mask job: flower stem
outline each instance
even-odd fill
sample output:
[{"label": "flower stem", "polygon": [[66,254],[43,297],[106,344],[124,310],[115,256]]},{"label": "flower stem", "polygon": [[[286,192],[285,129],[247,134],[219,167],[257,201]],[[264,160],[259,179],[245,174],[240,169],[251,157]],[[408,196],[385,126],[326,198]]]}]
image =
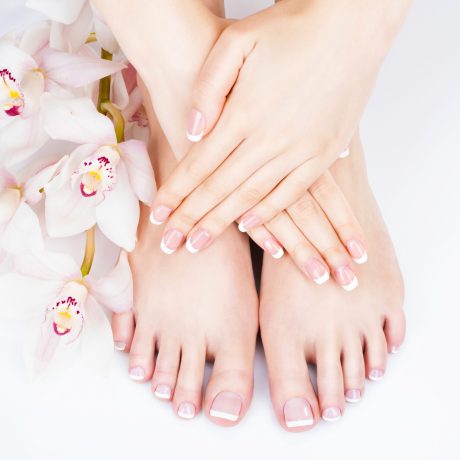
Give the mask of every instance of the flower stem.
[{"label": "flower stem", "polygon": [[[101,79],[99,83],[98,103],[97,106],[98,111],[106,116],[106,111],[102,108],[102,104],[106,102],[110,102],[111,77],[110,75]],[[107,60],[112,60],[112,54],[102,48],[101,53],[101,58]]]},{"label": "flower stem", "polygon": [[81,265],[81,272],[83,278],[88,275],[91,269],[94,258],[95,252],[95,225],[93,227],[86,231],[86,241],[84,258]]},{"label": "flower stem", "polygon": [[103,102],[101,105],[101,109],[104,110],[106,115],[109,115],[114,125],[117,141],[119,143],[124,141],[124,125],[125,125],[123,116],[122,116],[121,112],[113,103],[109,102]]}]

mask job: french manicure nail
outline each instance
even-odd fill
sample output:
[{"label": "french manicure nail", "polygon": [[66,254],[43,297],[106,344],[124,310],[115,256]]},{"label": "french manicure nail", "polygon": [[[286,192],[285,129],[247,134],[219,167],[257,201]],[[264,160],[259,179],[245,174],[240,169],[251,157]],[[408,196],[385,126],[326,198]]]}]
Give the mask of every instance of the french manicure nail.
[{"label": "french manicure nail", "polygon": [[186,134],[188,139],[192,142],[197,142],[201,140],[203,136],[205,128],[205,119],[203,114],[199,111],[193,108],[189,117],[187,129],[187,133]]},{"label": "french manicure nail", "polygon": [[335,407],[329,407],[322,411],[322,419],[328,422],[333,422],[338,421],[341,417],[341,412],[339,408]]},{"label": "french manicure nail", "polygon": [[284,251],[280,244],[274,239],[274,238],[270,237],[263,242],[263,247],[272,257],[276,259],[280,259],[284,254]]},{"label": "french manicure nail", "polygon": [[184,237],[183,233],[175,229],[171,229],[165,232],[161,241],[160,246],[161,250],[166,254],[172,254],[180,246],[183,241]]},{"label": "french manicure nail", "polygon": [[184,419],[191,419],[195,417],[195,413],[196,413],[195,407],[192,403],[188,402],[183,402],[179,404],[178,412],[178,416]]},{"label": "french manicure nail", "polygon": [[130,378],[135,381],[142,381],[145,377],[145,370],[140,367],[135,367],[131,369],[129,373]]},{"label": "french manicure nail", "polygon": [[168,385],[162,384],[158,384],[154,392],[154,395],[159,398],[162,399],[166,400],[170,400],[171,398],[172,391],[170,386]]},{"label": "french manicure nail", "polygon": [[238,394],[231,392],[220,392],[215,398],[212,404],[210,411],[210,415],[213,417],[222,419],[230,421],[237,421],[240,415],[242,404],[242,398]]},{"label": "french manicure nail", "polygon": [[115,340],[114,345],[115,350],[120,351],[124,351],[126,347],[126,342],[116,341]]},{"label": "french manicure nail", "polygon": [[360,401],[361,399],[361,391],[356,389],[349,389],[351,390],[347,390],[345,394],[345,400],[350,403],[355,403]]},{"label": "french manicure nail", "polygon": [[347,266],[343,266],[335,269],[335,276],[338,283],[343,289],[347,291],[351,291],[355,289],[358,285],[358,280],[356,276],[351,268]]},{"label": "french manicure nail", "polygon": [[310,277],[316,284],[321,285],[328,281],[330,276],[328,271],[324,264],[319,260],[315,258],[312,258],[307,261],[305,265],[305,269],[307,273]]},{"label": "french manicure nail", "polygon": [[393,354],[397,354],[399,351],[399,347],[395,346],[392,346],[391,349],[391,353]]},{"label": "french manicure nail", "polygon": [[375,381],[379,381],[383,379],[384,374],[383,370],[378,369],[374,369],[370,371],[368,376],[370,380]]},{"label": "french manicure nail", "polygon": [[197,229],[187,238],[186,245],[187,250],[191,253],[194,254],[203,249],[207,246],[210,241],[212,237],[210,233],[206,230],[201,229]]},{"label": "french manicure nail", "polygon": [[245,216],[244,216],[242,220],[240,222],[238,226],[239,231],[244,233],[245,232],[250,229],[258,226],[262,224],[263,223],[261,219],[257,216],[253,214],[249,214]]},{"label": "french manicure nail", "polygon": [[150,222],[155,225],[160,225],[164,223],[171,213],[172,209],[166,206],[162,205],[159,205],[152,209],[152,210],[150,214]]},{"label": "french manicure nail", "polygon": [[292,398],[287,401],[284,406],[283,410],[286,427],[293,428],[308,426],[312,426],[314,422],[312,412],[309,403],[305,400],[301,398]]},{"label": "french manicure nail", "polygon": [[346,148],[346,149],[342,151],[339,155],[339,158],[343,159],[344,158],[348,157],[350,153],[349,148]]},{"label": "french manicure nail", "polygon": [[346,244],[348,250],[354,261],[358,264],[364,264],[368,259],[368,255],[362,243],[357,240],[349,240]]}]

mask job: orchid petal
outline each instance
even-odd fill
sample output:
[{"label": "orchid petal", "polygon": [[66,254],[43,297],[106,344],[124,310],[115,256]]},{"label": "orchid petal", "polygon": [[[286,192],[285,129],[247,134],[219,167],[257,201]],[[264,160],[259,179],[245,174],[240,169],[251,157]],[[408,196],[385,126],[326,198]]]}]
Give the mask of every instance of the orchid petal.
[{"label": "orchid petal", "polygon": [[18,188],[6,187],[2,187],[0,190],[0,225],[4,226],[8,224],[13,217],[16,212],[19,205],[21,201],[21,193]]},{"label": "orchid petal", "polygon": [[22,36],[20,41],[19,48],[31,56],[33,56],[42,48],[47,44],[49,40],[50,30],[50,24],[46,21],[42,21],[25,30]]},{"label": "orchid petal", "polygon": [[26,0],[26,6],[42,13],[52,20],[66,24],[70,24],[74,22],[81,12],[87,1],[88,0]]},{"label": "orchid petal", "polygon": [[149,205],[153,202],[154,194],[156,187],[155,179],[152,166],[146,146],[144,142],[133,139],[119,144],[119,147],[124,154],[124,160],[128,173],[131,186],[138,197],[145,204]]},{"label": "orchid petal", "polygon": [[114,103],[119,109],[124,110],[128,105],[130,101],[130,97],[128,93],[127,88],[123,76],[121,72],[116,72],[112,79],[112,84],[111,91],[112,99]]},{"label": "orchid petal", "polygon": [[0,39],[0,54],[1,58],[0,69],[7,69],[19,83],[27,72],[37,67],[35,60],[29,55],[14,45],[10,40]]},{"label": "orchid petal", "polygon": [[107,193],[104,201],[96,207],[96,216],[97,222],[102,232],[114,243],[128,251],[132,251],[135,247],[137,224],[138,226],[140,212],[138,199],[131,189],[126,169],[121,161],[117,168],[117,183],[113,190]]},{"label": "orchid petal", "polygon": [[113,34],[110,29],[105,22],[101,19],[97,13],[94,16],[94,27],[96,34],[97,40],[101,47],[106,50],[112,54],[114,54],[119,50],[119,46]]},{"label": "orchid petal", "polygon": [[45,87],[45,79],[43,73],[40,71],[29,71],[24,77],[21,83],[21,89],[24,95],[24,108],[21,114],[21,117],[26,118],[37,113],[40,107],[40,98],[44,91]]}]

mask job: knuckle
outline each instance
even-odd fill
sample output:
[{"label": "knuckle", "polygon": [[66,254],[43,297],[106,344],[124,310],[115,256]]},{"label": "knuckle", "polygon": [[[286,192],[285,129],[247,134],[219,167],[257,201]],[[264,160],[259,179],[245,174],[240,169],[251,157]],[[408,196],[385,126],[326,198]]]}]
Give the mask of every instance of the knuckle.
[{"label": "knuckle", "polygon": [[184,173],[189,180],[195,183],[200,183],[204,177],[206,169],[201,161],[195,160],[189,161],[184,163],[183,167],[184,169]]},{"label": "knuckle", "polygon": [[328,200],[328,201],[332,199],[336,193],[336,188],[329,181],[323,180],[318,180],[311,186],[309,190],[312,195],[319,200]]},{"label": "knuckle", "polygon": [[294,218],[307,219],[312,217],[316,215],[318,211],[317,206],[315,202],[312,198],[306,195],[293,204],[289,209],[292,214]]},{"label": "knuckle", "polygon": [[239,200],[241,204],[246,205],[251,205],[251,206],[259,202],[260,202],[263,197],[261,191],[255,187],[245,186],[241,191],[239,195]]},{"label": "knuckle", "polygon": [[323,256],[328,260],[341,260],[343,263],[343,259],[346,258],[345,260],[348,261],[349,257],[343,246],[342,246],[338,241],[325,248],[321,251]]}]

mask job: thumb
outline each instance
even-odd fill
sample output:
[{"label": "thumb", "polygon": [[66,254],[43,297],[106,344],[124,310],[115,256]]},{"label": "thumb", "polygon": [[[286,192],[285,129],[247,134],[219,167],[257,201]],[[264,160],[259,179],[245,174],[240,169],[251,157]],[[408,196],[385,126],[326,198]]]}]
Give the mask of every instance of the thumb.
[{"label": "thumb", "polygon": [[253,48],[252,38],[235,23],[224,30],[208,56],[199,74],[192,93],[192,108],[190,112],[187,127],[187,138],[194,143],[201,140],[203,136],[212,130],[221,114],[227,97],[237,80],[240,70]]}]

